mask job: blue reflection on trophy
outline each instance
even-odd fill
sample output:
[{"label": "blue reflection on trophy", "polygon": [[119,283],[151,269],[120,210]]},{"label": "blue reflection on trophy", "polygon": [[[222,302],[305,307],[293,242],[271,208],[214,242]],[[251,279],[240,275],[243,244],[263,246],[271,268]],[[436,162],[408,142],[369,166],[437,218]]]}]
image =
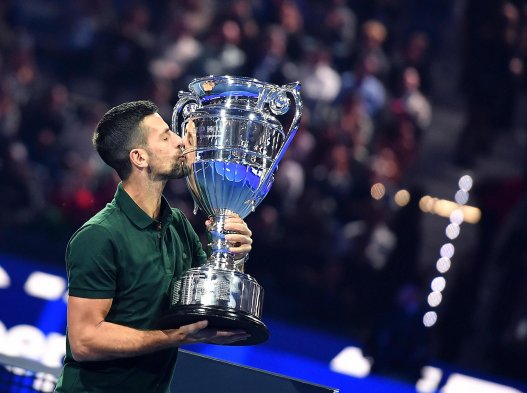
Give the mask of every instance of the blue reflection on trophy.
[{"label": "blue reflection on trophy", "polygon": [[[237,261],[229,250],[225,238],[224,221],[230,214],[235,213],[244,218],[256,208],[266,196],[273,182],[276,169],[298,128],[302,111],[299,82],[280,86],[245,77],[211,76],[193,80],[189,85],[189,92],[181,92],[173,113],[172,129],[181,135],[187,147],[185,151],[190,171],[186,181],[195,204],[195,213],[198,208],[213,220],[209,229],[211,254],[204,266],[189,269],[173,286],[171,302],[171,311],[163,320],[163,325],[173,327],[206,319],[211,327],[246,330],[251,336],[246,340],[232,345],[251,345],[266,341],[270,333],[261,319],[264,291],[254,278],[244,272],[244,261]],[[285,123],[289,123],[288,130],[284,131]],[[294,112],[289,110],[294,102]]]}]

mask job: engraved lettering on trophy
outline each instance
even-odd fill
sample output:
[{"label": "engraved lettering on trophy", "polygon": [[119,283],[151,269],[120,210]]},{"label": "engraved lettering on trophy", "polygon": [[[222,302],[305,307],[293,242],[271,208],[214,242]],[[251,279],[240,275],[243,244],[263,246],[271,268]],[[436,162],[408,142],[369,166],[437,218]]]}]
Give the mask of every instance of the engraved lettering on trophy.
[{"label": "engraved lettering on trophy", "polygon": [[216,289],[217,293],[216,294],[218,299],[221,300],[228,301],[230,297],[230,284],[227,280],[223,279],[217,283]]},{"label": "engraved lettering on trophy", "polygon": [[177,280],[174,286],[173,291],[173,295],[172,300],[174,303],[178,303],[180,300],[181,282],[181,280]]},{"label": "engraved lettering on trophy", "polygon": [[203,298],[205,293],[204,283],[205,282],[200,280],[199,282],[198,280],[196,287],[195,285],[195,290],[196,294],[195,297],[199,299],[201,299]]}]

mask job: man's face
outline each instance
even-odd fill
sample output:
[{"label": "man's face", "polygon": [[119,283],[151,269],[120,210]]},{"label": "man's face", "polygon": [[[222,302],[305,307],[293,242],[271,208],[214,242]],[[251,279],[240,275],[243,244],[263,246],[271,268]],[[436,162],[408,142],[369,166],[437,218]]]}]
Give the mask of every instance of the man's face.
[{"label": "man's face", "polygon": [[183,150],[183,140],[175,133],[170,130],[169,127],[159,114],[155,113],[144,118],[142,122],[142,126],[146,133],[146,137],[147,145],[145,149],[148,154],[148,167],[150,176],[154,180],[167,180],[185,177],[189,172],[186,157],[182,154]]}]

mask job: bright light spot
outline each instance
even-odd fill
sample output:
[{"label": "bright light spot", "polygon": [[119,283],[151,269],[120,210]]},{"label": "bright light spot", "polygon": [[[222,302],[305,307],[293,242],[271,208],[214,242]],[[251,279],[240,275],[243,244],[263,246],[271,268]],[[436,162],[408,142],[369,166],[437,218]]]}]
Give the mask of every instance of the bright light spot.
[{"label": "bright light spot", "polygon": [[452,223],[448,225],[445,231],[447,237],[452,240],[458,237],[460,232],[460,227],[458,224],[454,224]]},{"label": "bright light spot", "polygon": [[419,206],[421,210],[422,211],[427,213],[432,211],[434,204],[436,199],[431,197],[427,195],[422,197],[419,202]]},{"label": "bright light spot", "polygon": [[463,205],[467,203],[469,199],[469,193],[466,191],[462,190],[458,190],[455,195],[455,200],[458,204]]},{"label": "bright light spot", "polygon": [[441,380],[443,373],[441,369],[434,367],[426,366],[422,368],[421,375],[423,376],[418,380],[416,384],[416,388],[417,392],[422,393],[435,393],[438,386]]},{"label": "bright light spot", "polygon": [[54,391],[55,385],[57,381],[56,377],[50,374],[40,372],[35,375],[32,387],[37,391],[40,392],[50,393]]},{"label": "bright light spot", "polygon": [[371,367],[371,361],[364,356],[360,348],[349,346],[351,347],[346,347],[334,358],[330,361],[330,369],[333,371],[352,376],[362,378],[369,375]]},{"label": "bright light spot", "polygon": [[434,208],[432,212],[442,217],[449,217],[452,211],[453,211],[458,208],[459,205],[455,202],[443,199],[441,199],[436,201]]},{"label": "bright light spot", "polygon": [[454,255],[455,249],[454,245],[451,243],[446,243],[441,247],[440,252],[441,257],[450,258]]},{"label": "bright light spot", "polygon": [[45,348],[41,355],[40,361],[43,365],[54,368],[60,368],[62,365],[62,361],[65,354],[66,342],[66,336],[58,333],[49,333],[47,337],[46,344]]},{"label": "bright light spot", "polygon": [[464,215],[462,210],[460,209],[455,209],[450,215],[450,219],[451,223],[453,223],[459,225],[464,221]]},{"label": "bright light spot", "polygon": [[45,347],[46,341],[44,334],[36,327],[29,325],[18,325],[11,328],[6,332],[4,341],[0,351],[2,353],[9,356],[19,356],[31,359],[38,360],[40,357]]},{"label": "bright light spot", "polygon": [[409,203],[410,199],[410,194],[407,190],[403,189],[397,192],[394,197],[395,201],[397,205],[402,207],[407,205]]},{"label": "bright light spot", "polygon": [[34,373],[33,372],[19,367],[9,366],[5,366],[8,371],[16,375],[21,376],[30,376]]},{"label": "bright light spot", "polygon": [[442,300],[442,296],[441,292],[433,291],[428,296],[428,303],[431,307],[435,307],[439,305],[440,304]]},{"label": "bright light spot", "polygon": [[448,258],[443,257],[439,258],[436,264],[436,266],[437,270],[441,273],[445,273],[446,272],[450,269],[451,265],[451,260]]},{"label": "bright light spot", "polygon": [[459,188],[464,191],[465,191],[469,192],[473,185],[473,181],[472,177],[468,175],[465,175],[461,177],[458,183]]},{"label": "bright light spot", "polygon": [[446,285],[446,281],[445,278],[441,277],[437,277],[433,279],[431,283],[431,289],[434,291],[440,292],[443,291]]},{"label": "bright light spot", "polygon": [[36,297],[48,300],[55,300],[62,297],[66,288],[66,281],[62,277],[41,272],[33,272],[28,278],[24,286],[24,290],[30,295]]},{"label": "bright light spot", "polygon": [[468,223],[475,224],[479,222],[481,218],[481,210],[478,208],[470,206],[464,206],[462,207],[464,215],[464,221]]},{"label": "bright light spot", "polygon": [[46,366],[59,369],[62,365],[66,347],[65,343],[66,339],[64,335],[57,333],[50,333],[46,337],[41,330],[34,326],[28,325],[16,325],[7,330],[0,320],[0,354],[17,357],[35,360]]},{"label": "bright light spot", "polygon": [[426,313],[423,318],[423,323],[426,327],[430,327],[434,325],[437,321],[437,313],[433,311],[430,311]]},{"label": "bright light spot", "polygon": [[8,288],[10,285],[10,278],[6,271],[0,266],[0,288]]},{"label": "bright light spot", "polygon": [[453,373],[448,379],[446,385],[439,391],[442,393],[464,393],[468,392],[487,393],[521,393],[519,390],[495,383],[464,375]]},{"label": "bright light spot", "polygon": [[371,195],[374,199],[379,200],[385,195],[385,186],[381,183],[375,183],[371,188]]},{"label": "bright light spot", "polygon": [[442,217],[450,217],[451,221],[459,225],[464,221],[473,224],[477,223],[481,218],[481,209],[472,206],[464,205],[460,206],[460,204],[453,201],[442,199],[434,198],[430,196],[423,196],[419,202],[419,207],[423,212],[428,213],[436,214]]}]

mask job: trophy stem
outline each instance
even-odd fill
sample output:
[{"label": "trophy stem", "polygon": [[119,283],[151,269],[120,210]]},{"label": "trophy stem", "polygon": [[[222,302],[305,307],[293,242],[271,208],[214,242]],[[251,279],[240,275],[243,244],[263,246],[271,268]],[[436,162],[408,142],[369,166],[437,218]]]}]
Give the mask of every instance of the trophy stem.
[{"label": "trophy stem", "polygon": [[223,208],[222,211],[209,218],[211,220],[211,224],[207,228],[209,232],[211,241],[208,245],[211,249],[211,254],[207,261],[207,265],[220,269],[235,270],[237,267],[234,258],[234,253],[229,251],[229,242],[225,239],[225,235],[233,232],[227,231],[224,229],[225,219],[234,213],[231,211]]}]

